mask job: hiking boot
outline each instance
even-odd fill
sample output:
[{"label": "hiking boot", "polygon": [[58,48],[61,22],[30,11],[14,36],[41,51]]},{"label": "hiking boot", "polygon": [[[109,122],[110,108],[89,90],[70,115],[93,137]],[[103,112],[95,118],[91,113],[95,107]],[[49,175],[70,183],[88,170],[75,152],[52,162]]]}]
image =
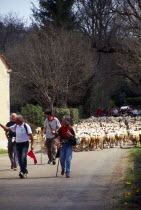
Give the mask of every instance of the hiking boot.
[{"label": "hiking boot", "polygon": [[56,160],[53,160],[53,165],[56,165]]},{"label": "hiking boot", "polygon": [[28,176],[28,174],[26,172],[24,175],[23,173],[23,178],[27,178]]},{"label": "hiking boot", "polygon": [[14,169],[14,164],[11,164],[11,169]]},{"label": "hiking boot", "polygon": [[66,178],[70,178],[70,175],[68,174],[66,174]]},{"label": "hiking boot", "polygon": [[19,175],[20,178],[24,178],[24,176],[23,172],[20,172]]},{"label": "hiking boot", "polygon": [[65,169],[62,169],[61,174],[63,176],[65,172]]},{"label": "hiking boot", "polygon": [[48,164],[51,164],[52,161],[50,160],[49,159]]}]

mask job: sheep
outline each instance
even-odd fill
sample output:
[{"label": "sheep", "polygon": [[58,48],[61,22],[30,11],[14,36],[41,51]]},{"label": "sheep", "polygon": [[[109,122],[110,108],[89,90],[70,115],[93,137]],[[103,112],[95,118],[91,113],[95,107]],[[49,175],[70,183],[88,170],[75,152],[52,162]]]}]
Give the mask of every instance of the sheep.
[{"label": "sheep", "polygon": [[[117,145],[121,148],[128,142],[126,141],[131,141],[134,145],[140,141],[141,142],[141,117],[132,118],[130,117],[115,117],[117,118],[111,117],[107,117],[97,118],[92,116],[88,119],[84,120],[81,120],[78,124],[74,126],[74,129],[78,136],[80,137],[81,143],[79,146],[80,151],[81,150],[88,150],[103,149],[107,144],[108,148],[110,147],[114,147]],[[140,133],[137,134],[137,132],[140,132]]]},{"label": "sheep", "polygon": [[132,142],[135,147],[136,147],[136,146],[140,141],[140,132],[136,131],[130,131],[129,138]]}]

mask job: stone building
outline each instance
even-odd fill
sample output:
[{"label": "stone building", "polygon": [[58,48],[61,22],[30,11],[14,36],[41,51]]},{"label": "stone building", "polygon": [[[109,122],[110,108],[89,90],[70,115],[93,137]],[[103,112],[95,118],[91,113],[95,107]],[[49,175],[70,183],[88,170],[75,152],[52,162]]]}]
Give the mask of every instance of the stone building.
[{"label": "stone building", "polygon": [[[0,52],[0,123],[5,125],[9,120],[10,112],[10,79],[10,73],[11,71],[10,66],[7,61],[5,57]],[[5,135],[5,133],[1,127],[0,129],[0,148],[5,148],[5,147],[7,143]]]}]

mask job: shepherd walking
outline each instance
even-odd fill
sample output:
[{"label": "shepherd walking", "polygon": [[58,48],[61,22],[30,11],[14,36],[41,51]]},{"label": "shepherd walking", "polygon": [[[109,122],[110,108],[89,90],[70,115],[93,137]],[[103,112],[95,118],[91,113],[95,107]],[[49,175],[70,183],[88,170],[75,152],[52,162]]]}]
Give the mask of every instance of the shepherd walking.
[{"label": "shepherd walking", "polygon": [[56,163],[56,157],[57,149],[58,139],[56,135],[57,134],[57,130],[61,127],[61,125],[59,121],[56,117],[52,116],[52,112],[51,111],[47,111],[46,113],[45,111],[46,119],[44,123],[44,134],[46,134],[46,138],[47,152],[48,157],[49,161],[48,159],[48,164],[53,163],[54,166]]}]

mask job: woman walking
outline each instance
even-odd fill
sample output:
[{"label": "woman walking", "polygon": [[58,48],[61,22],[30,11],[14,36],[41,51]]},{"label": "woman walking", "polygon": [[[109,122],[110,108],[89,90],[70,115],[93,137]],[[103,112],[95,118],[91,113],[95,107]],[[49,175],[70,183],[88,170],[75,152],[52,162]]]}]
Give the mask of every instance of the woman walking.
[{"label": "woman walking", "polygon": [[68,116],[64,116],[62,120],[62,126],[58,131],[58,133],[60,137],[61,148],[60,159],[61,166],[62,170],[61,171],[61,175],[64,175],[66,172],[66,178],[70,178],[70,171],[72,155],[72,146],[69,145],[68,137],[69,138],[71,136],[75,136],[75,133],[73,129],[70,125],[71,120]]}]

